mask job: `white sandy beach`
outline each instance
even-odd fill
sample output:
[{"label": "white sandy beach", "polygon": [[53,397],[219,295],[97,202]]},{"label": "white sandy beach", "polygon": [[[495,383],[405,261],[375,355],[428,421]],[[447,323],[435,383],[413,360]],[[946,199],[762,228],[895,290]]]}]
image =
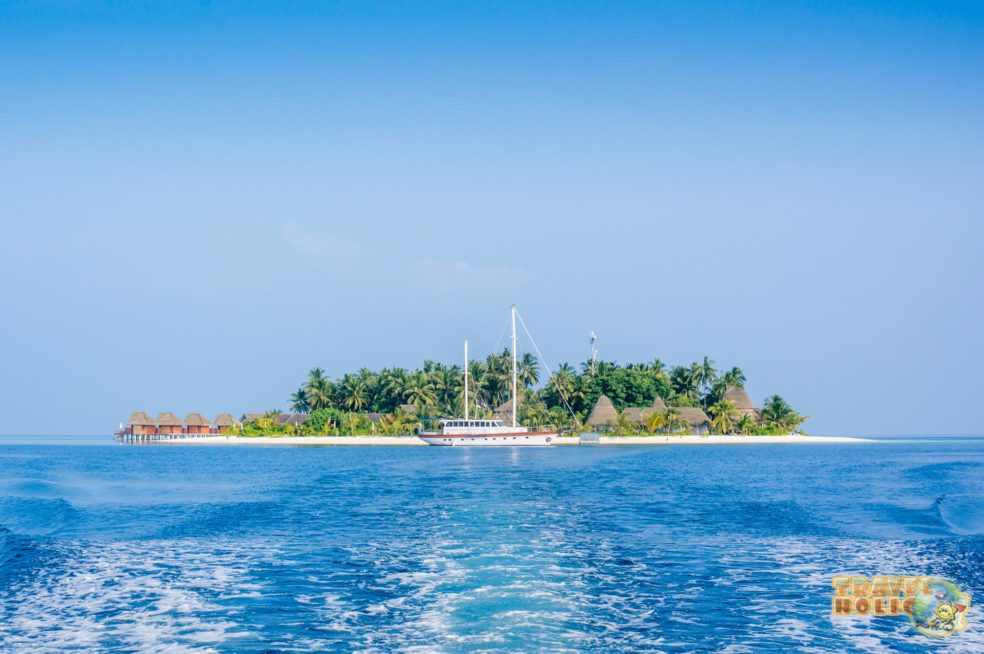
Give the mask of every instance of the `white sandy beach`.
[{"label": "white sandy beach", "polygon": [[[153,443],[164,445],[258,445],[367,446],[425,446],[425,442],[414,436],[287,436],[265,437],[207,436],[209,437],[161,441]],[[739,444],[744,445],[784,443],[789,444],[870,442],[869,439],[852,437],[812,436],[780,436],[698,435],[672,436],[633,436],[627,437],[601,436],[598,445],[698,445]],[[579,438],[572,436],[563,436],[556,439],[556,445],[579,445]]]}]

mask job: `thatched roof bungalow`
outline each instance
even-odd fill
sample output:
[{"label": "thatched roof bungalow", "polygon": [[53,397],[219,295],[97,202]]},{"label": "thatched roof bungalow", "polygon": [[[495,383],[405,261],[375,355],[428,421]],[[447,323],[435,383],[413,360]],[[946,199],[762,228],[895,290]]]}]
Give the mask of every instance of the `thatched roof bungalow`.
[{"label": "thatched roof bungalow", "polygon": [[417,414],[417,405],[408,403],[406,404],[402,404],[397,407],[397,410],[409,415],[416,416]]},{"label": "thatched roof bungalow", "polygon": [[681,419],[686,422],[690,429],[691,433],[701,435],[709,433],[710,427],[710,419],[704,411],[698,407],[673,407],[673,409],[679,417]]},{"label": "thatched roof bungalow", "polygon": [[610,399],[606,395],[601,395],[590,413],[586,422],[587,426],[595,429],[609,427],[616,423],[619,415]]},{"label": "thatched roof bungalow", "polygon": [[182,421],[174,414],[170,412],[161,412],[156,419],[157,434],[182,434]]},{"label": "thatched roof bungalow", "polygon": [[307,419],[308,414],[304,413],[288,413],[284,414],[280,414],[277,419],[277,425],[291,425],[297,427],[302,426]]},{"label": "thatched roof bungalow", "polygon": [[213,424],[213,430],[217,433],[226,433],[230,432],[237,422],[231,414],[225,413],[221,414],[217,415]]},{"label": "thatched roof bungalow", "polygon": [[626,407],[621,413],[621,417],[625,419],[635,426],[640,427],[644,424],[648,416],[654,413],[658,413],[663,414],[666,410],[666,404],[658,395],[651,406],[647,407]]},{"label": "thatched roof bungalow", "polygon": [[757,417],[758,413],[750,396],[744,388],[733,387],[727,389],[722,396],[722,400],[729,401],[734,405],[741,415],[745,415],[753,417]]},{"label": "thatched roof bungalow", "polygon": [[152,434],[156,433],[156,421],[145,412],[139,411],[132,413],[127,423],[128,427],[127,431],[132,434]]},{"label": "thatched roof bungalow", "polygon": [[[511,398],[493,410],[493,419],[501,420],[511,425],[512,417],[512,409],[513,403]],[[519,407],[517,405],[517,412],[522,403],[522,397],[521,395]]]},{"label": "thatched roof bungalow", "polygon": [[646,415],[653,411],[648,407],[626,407],[621,413],[621,417],[636,426],[641,425],[644,423]]},{"label": "thatched roof bungalow", "polygon": [[187,434],[207,434],[210,432],[211,424],[205,417],[198,413],[188,413],[183,422],[183,432]]}]

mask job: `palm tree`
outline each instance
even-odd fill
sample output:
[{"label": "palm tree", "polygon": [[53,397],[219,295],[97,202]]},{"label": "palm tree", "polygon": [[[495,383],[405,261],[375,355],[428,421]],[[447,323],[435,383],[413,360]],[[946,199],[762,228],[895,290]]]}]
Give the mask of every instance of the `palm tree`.
[{"label": "palm tree", "polygon": [[718,376],[717,370],[714,367],[715,361],[704,355],[703,361],[700,365],[700,372],[701,386],[706,388],[712,385]]},{"label": "palm tree", "polygon": [[385,397],[385,405],[387,409],[392,410],[396,409],[398,405],[403,402],[405,394],[405,389],[408,377],[407,370],[400,368],[394,368],[392,369],[385,369],[380,373],[379,384],[382,393]]},{"label": "palm tree", "polygon": [[517,367],[517,376],[524,387],[528,389],[536,385],[539,381],[539,366],[537,360],[532,354],[527,352],[521,357]]},{"label": "palm tree", "polygon": [[726,400],[721,400],[712,405],[708,410],[712,417],[711,426],[719,433],[723,434],[730,433],[734,430],[736,422],[739,418],[739,414],[733,402]]},{"label": "palm tree", "polygon": [[545,390],[547,398],[555,401],[551,402],[556,405],[562,405],[566,403],[570,403],[574,391],[576,374],[573,368],[567,363],[563,363],[558,368],[551,376]]},{"label": "palm tree", "polygon": [[306,392],[306,388],[302,386],[290,396],[291,408],[292,412],[299,413],[307,413],[310,409]]},{"label": "palm tree", "polygon": [[412,404],[420,408],[430,406],[436,403],[437,399],[430,381],[426,373],[421,370],[416,370],[410,375],[404,388],[404,399],[406,403]]},{"label": "palm tree", "polygon": [[674,367],[670,373],[671,387],[675,395],[679,395],[683,396],[691,394],[696,394],[697,390],[696,376],[699,365],[695,361],[690,368],[679,366]]},{"label": "palm tree", "polygon": [[445,368],[435,375],[438,388],[440,389],[439,398],[447,405],[455,407],[454,412],[460,409],[460,402],[463,395],[463,374],[461,368],[456,365]]},{"label": "palm tree", "polygon": [[688,424],[686,420],[682,418],[676,408],[668,406],[664,413],[665,425],[666,430],[670,432],[676,432],[686,428]]},{"label": "palm tree", "polygon": [[804,422],[807,418],[795,412],[789,404],[781,397],[777,395],[768,397],[761,410],[761,418],[763,422],[767,424],[785,431],[792,432]]},{"label": "palm tree", "polygon": [[746,381],[746,376],[740,368],[736,366],[724,373],[721,377],[721,381],[724,391],[733,388],[744,388],[744,384]]},{"label": "palm tree", "polygon": [[533,427],[541,427],[549,423],[550,418],[550,414],[545,405],[539,401],[531,401],[528,405],[524,406],[523,415],[523,423]]},{"label": "palm tree", "polygon": [[324,373],[322,369],[316,367],[310,371],[304,388],[309,408],[313,410],[332,407],[332,398],[332,385],[330,380]]},{"label": "palm tree", "polygon": [[634,425],[622,411],[613,422],[614,432],[619,436],[627,436],[632,434],[636,431]]},{"label": "palm tree", "polygon": [[471,407],[483,406],[488,407],[490,402],[488,396],[488,377],[485,364],[480,361],[471,361],[469,368],[469,403]]},{"label": "palm tree", "polygon": [[757,425],[755,418],[748,414],[744,414],[739,420],[736,426],[739,433],[745,435],[752,431]]},{"label": "palm tree", "polygon": [[667,425],[667,418],[665,414],[654,410],[652,410],[644,414],[644,422],[647,432],[654,434]]},{"label": "palm tree", "polygon": [[353,411],[362,411],[368,402],[368,391],[366,382],[357,375],[347,375],[342,378],[341,385],[341,389],[343,400],[343,404],[349,409]]},{"label": "palm tree", "polygon": [[418,424],[415,418],[403,412],[384,415],[380,422],[382,432],[389,435],[407,435],[411,434]]}]

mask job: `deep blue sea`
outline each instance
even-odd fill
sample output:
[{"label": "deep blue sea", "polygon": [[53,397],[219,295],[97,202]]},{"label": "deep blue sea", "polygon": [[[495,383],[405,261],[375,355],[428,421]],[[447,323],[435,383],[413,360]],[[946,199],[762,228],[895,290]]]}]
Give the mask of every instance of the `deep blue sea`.
[{"label": "deep blue sea", "polygon": [[[984,438],[885,439],[869,444],[481,449],[454,448],[117,445],[111,439],[0,437],[0,652],[711,652],[982,652],[984,642]],[[904,617],[831,619],[831,575],[847,572],[862,574],[926,574],[948,578],[975,596],[967,632],[932,641],[915,632]]]}]

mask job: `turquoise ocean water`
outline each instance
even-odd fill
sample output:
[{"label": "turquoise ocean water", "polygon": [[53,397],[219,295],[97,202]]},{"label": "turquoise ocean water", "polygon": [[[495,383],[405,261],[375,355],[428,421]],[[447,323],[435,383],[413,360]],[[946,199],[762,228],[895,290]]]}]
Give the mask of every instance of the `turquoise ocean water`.
[{"label": "turquoise ocean water", "polygon": [[[638,447],[564,447],[537,449],[126,446],[108,439],[0,437],[0,652],[691,652],[982,652],[984,644],[984,438],[883,439],[870,444]],[[846,572],[865,574],[928,574],[948,578],[975,596],[967,632],[933,642],[913,631],[905,618],[831,619],[830,576]]]}]

